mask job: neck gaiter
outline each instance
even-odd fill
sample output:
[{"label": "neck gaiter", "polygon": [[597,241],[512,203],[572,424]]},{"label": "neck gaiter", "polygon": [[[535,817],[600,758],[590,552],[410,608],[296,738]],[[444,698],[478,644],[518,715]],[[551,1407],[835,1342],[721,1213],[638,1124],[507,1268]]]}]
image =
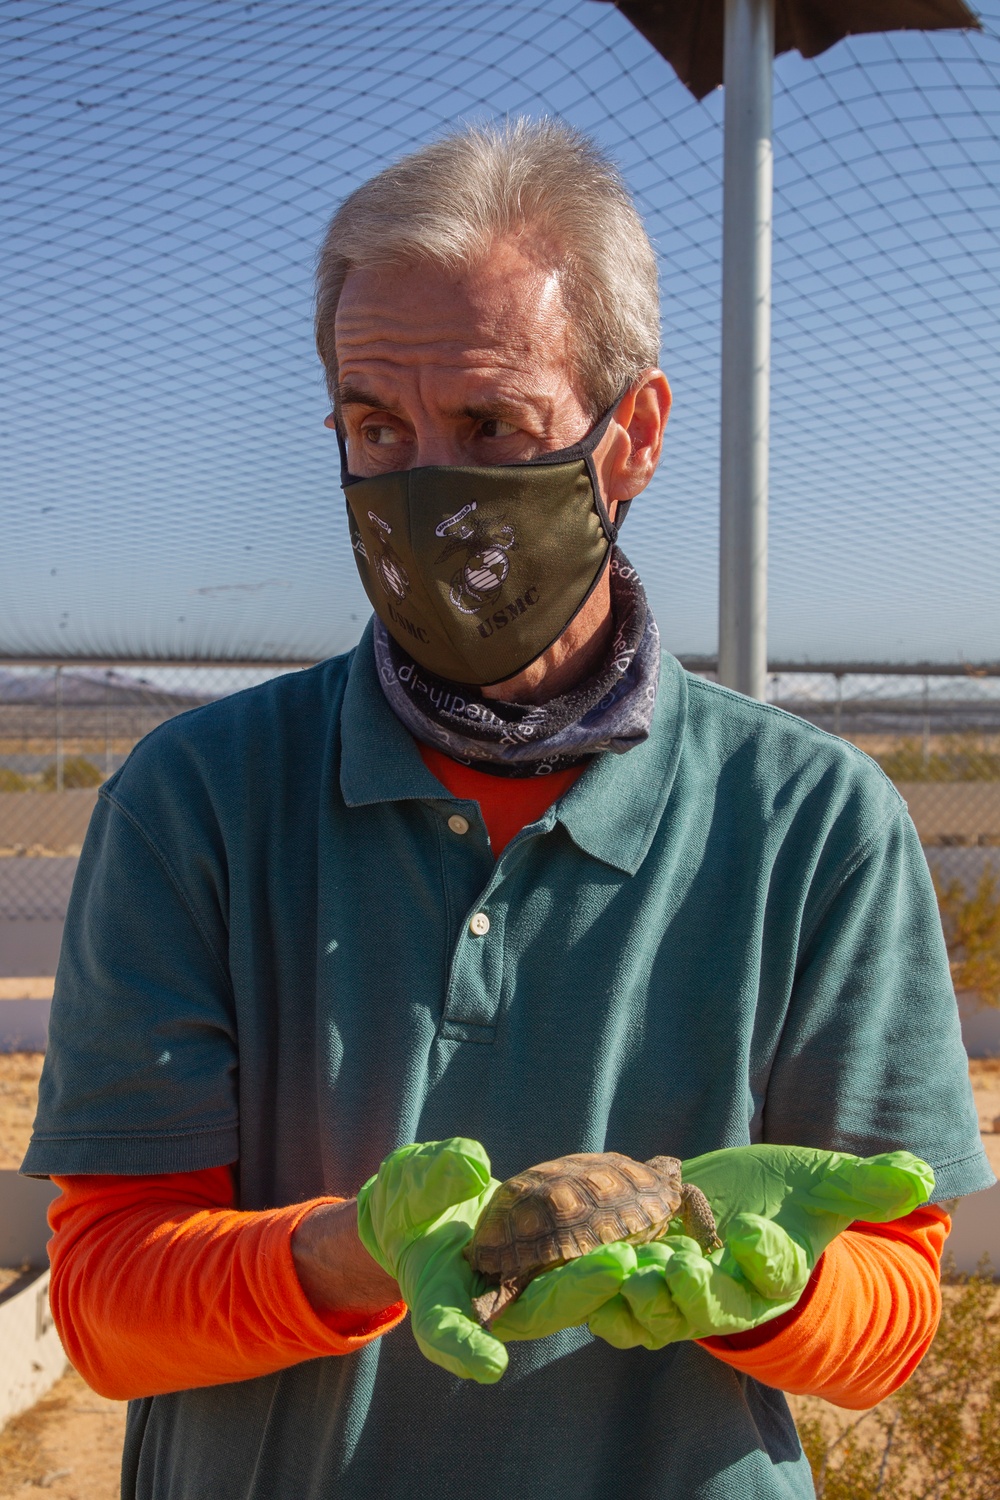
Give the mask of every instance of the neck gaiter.
[{"label": "neck gaiter", "polygon": [[495,774],[519,777],[541,776],[572,767],[601,752],[624,753],[649,736],[660,670],[660,635],[637,573],[616,546],[609,564],[614,635],[607,657],[594,675],[567,693],[542,705],[516,705],[485,698],[474,688],[467,688],[432,674],[405,651],[376,616],[374,634],[376,664],[383,691],[396,716],[417,739],[463,763]]}]

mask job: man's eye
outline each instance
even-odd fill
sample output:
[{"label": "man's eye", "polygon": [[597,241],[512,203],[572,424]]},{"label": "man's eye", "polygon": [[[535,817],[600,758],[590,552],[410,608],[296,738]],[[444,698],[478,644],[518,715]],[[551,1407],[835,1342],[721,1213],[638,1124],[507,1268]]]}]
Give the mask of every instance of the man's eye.
[{"label": "man's eye", "polygon": [[362,428],[363,435],[367,443],[378,445],[392,445],[398,441],[398,435],[395,429],[388,425],[372,425]]},{"label": "man's eye", "polygon": [[499,438],[512,435],[518,430],[514,424],[498,419],[488,419],[481,422],[481,434],[487,438]]}]

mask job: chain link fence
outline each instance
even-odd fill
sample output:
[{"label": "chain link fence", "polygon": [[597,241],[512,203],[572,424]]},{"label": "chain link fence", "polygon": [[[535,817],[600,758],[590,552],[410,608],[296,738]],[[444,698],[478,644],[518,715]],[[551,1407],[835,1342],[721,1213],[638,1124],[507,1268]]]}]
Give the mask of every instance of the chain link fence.
[{"label": "chain link fence", "polygon": [[109,664],[100,666],[0,669],[0,920],[63,920],[81,847],[99,787],[125,760],[135,744],[167,719],[250,686],[289,668],[193,667],[139,669]]},{"label": "chain link fence", "polygon": [[[577,0],[280,0],[237,6],[210,0],[79,0],[0,6],[0,184],[7,212],[0,247],[0,376],[5,424],[4,546],[0,549],[0,653],[6,657],[230,661],[324,657],[351,647],[367,610],[346,539],[336,449],[311,334],[312,264],[325,225],[339,200],[382,166],[463,122],[553,115],[594,136],[620,165],[650,232],[661,268],[665,368],[676,393],[662,466],[629,517],[624,549],[640,571],[665,638],[681,653],[714,651],[717,616],[720,259],[723,92],[696,102],[657,52],[613,5]],[[774,301],[770,478],[769,633],[774,660],[899,662],[1000,659],[995,560],[1000,551],[1000,0],[979,0],[984,30],[853,36],[812,61],[790,52],[775,61]]]},{"label": "chain link fence", "polygon": [[[15,668],[0,671],[0,920],[62,920],[84,835],[100,784],[121,765],[136,742],[165,720],[296,666],[186,666],[137,668],[111,663],[87,667]],[[771,674],[769,701],[859,746],[882,766],[906,799],[939,884],[957,881],[971,893],[986,872],[1000,873],[1000,676],[925,675],[788,671]]]}]

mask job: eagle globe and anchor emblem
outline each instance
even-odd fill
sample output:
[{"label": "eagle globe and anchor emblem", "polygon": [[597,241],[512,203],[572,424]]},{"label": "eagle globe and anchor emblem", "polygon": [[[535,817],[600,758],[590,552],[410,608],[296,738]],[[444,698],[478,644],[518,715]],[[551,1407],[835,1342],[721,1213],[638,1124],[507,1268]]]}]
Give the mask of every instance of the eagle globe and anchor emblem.
[{"label": "eagle globe and anchor emblem", "polygon": [[[477,502],[473,500],[435,526],[435,535],[447,543],[435,561],[440,565],[455,556],[462,558],[449,583],[449,599],[454,608],[466,615],[475,615],[495,600],[507,579],[510,566],[508,554],[516,545],[515,529],[509,525],[491,526],[476,516]],[[371,527],[368,546],[358,537],[355,545],[372,567],[391,606],[402,604],[411,591],[411,580],[402,559],[391,543],[392,526],[370,509],[367,514]],[[518,600],[512,607],[513,613],[523,613],[526,601]],[[534,603],[537,590],[527,590],[526,603]]]},{"label": "eagle globe and anchor emblem", "polygon": [[473,500],[436,526],[435,535],[447,542],[437,560],[439,564],[454,556],[462,556],[462,560],[451,580],[449,596],[453,606],[464,614],[476,614],[497,595],[507,578],[510,566],[508,552],[516,546],[515,532],[511,526],[491,527],[476,516],[477,502]]},{"label": "eagle globe and anchor emblem", "polygon": [[[402,603],[410,592],[410,579],[401,559],[389,541],[392,530],[391,526],[370,509],[367,516],[375,529],[372,535],[378,549],[371,561],[384,592],[391,601]],[[367,557],[367,550],[362,542],[360,549],[363,555]]]}]

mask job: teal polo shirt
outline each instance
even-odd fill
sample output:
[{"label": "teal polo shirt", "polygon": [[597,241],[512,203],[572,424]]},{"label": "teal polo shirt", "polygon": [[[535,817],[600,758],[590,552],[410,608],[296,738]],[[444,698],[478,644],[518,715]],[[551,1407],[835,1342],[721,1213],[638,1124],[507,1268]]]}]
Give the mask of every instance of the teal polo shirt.
[{"label": "teal polo shirt", "polygon": [[[642,1158],[770,1141],[869,1153],[905,1147],[932,1163],[941,1200],[989,1186],[939,923],[926,865],[903,802],[875,765],[855,749],[795,718],[687,675],[667,656],[650,739],[626,754],[597,756],[573,787],[494,861],[477,804],[447,794],[380,693],[369,629],[355,652],[175,718],[149,735],[103,788],[87,838],[67,920],[36,1127],[24,1170],[35,1173],[164,1173],[238,1162],[239,1204],[251,1210],[355,1190],[402,1143],[464,1134],[484,1142],[498,1176],[565,1152],[614,1149]],[[311,1360],[271,1377],[131,1403],[121,1492],[130,1500],[511,1499],[745,1500],[811,1496],[811,1481],[783,1395],[731,1370],[694,1343],[621,1352],[579,1330],[511,1348],[509,1373],[493,1388],[460,1381],[422,1359],[405,1324],[356,1355]],[[469,930],[475,913],[490,918],[483,936]],[[463,835],[448,826],[456,810],[470,823]]]}]

